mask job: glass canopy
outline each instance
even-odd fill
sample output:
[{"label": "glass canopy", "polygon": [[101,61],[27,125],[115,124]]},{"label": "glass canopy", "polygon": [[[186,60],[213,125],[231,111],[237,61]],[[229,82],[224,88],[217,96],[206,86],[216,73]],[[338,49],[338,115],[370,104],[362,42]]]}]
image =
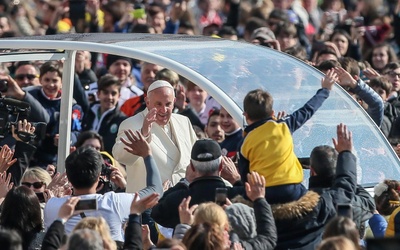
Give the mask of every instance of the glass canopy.
[{"label": "glass canopy", "polygon": [[[172,70],[194,82],[203,88],[225,107],[233,116],[238,123],[243,124],[243,118],[241,114],[242,100],[248,91],[258,88],[262,88],[270,92],[274,98],[274,111],[285,111],[289,113],[301,107],[307,100],[313,96],[320,87],[323,74],[312,67],[288,55],[263,47],[241,42],[193,36],[134,34],[70,34],[63,35],[0,40],[0,48],[4,48],[4,54],[0,54],[0,58],[16,53],[21,49],[36,49],[42,53],[46,48],[50,52],[59,51],[88,50],[94,52],[117,54],[159,64]],[[358,158],[358,183],[368,186],[381,181],[385,178],[400,179],[399,160],[383,135],[378,128],[358,103],[353,100],[338,84],[332,91],[330,96],[312,118],[294,134],[295,151],[298,157],[308,157],[315,146],[322,145],[332,145],[332,139],[335,135],[337,123],[345,123],[353,133],[355,152]],[[24,52],[28,54],[33,52]]]}]

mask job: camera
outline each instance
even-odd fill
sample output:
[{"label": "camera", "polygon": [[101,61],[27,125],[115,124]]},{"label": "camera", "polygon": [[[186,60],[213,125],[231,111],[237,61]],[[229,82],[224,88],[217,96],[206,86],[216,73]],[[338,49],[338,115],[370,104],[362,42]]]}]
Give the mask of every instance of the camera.
[{"label": "camera", "polygon": [[4,79],[0,79],[0,92],[7,92],[8,88],[8,81]]},{"label": "camera", "polygon": [[110,176],[112,172],[111,165],[105,162],[104,162],[102,166],[101,172],[101,176],[105,176],[109,181],[110,177]]},{"label": "camera", "polygon": [[9,135],[12,135],[12,125],[14,125],[15,131],[20,139],[25,142],[29,142],[36,138],[43,139],[45,135],[46,131],[46,123],[43,122],[33,123],[30,124],[35,127],[35,133],[33,134],[28,133],[24,132],[18,132],[18,121],[26,119],[27,121],[30,111],[30,107],[29,103],[24,102],[10,98],[0,97],[0,139],[3,139]]}]

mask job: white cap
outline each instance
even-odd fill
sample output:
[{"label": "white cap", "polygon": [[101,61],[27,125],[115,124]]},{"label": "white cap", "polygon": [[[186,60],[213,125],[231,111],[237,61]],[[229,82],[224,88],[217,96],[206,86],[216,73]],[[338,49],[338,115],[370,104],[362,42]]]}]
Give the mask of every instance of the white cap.
[{"label": "white cap", "polygon": [[157,80],[150,84],[149,89],[148,87],[147,93],[148,93],[158,88],[165,87],[167,87],[173,90],[174,90],[173,86],[168,82],[164,80]]}]

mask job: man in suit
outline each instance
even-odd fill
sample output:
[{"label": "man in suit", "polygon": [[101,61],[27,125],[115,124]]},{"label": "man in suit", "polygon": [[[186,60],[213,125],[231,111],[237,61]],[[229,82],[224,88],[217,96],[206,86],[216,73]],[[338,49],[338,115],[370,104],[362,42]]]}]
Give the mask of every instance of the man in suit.
[{"label": "man in suit", "polygon": [[172,85],[166,81],[161,80],[157,80],[150,85],[147,92],[146,103],[147,109],[123,121],[120,125],[116,141],[112,152],[115,159],[121,163],[127,165],[127,192],[136,192],[145,186],[146,177],[143,160],[138,156],[127,153],[124,149],[124,145],[121,141],[121,138],[127,139],[124,131],[128,129],[134,130],[140,130],[142,134],[150,144],[155,160],[159,169],[162,181],[170,180],[174,186],[179,180],[185,176],[186,167],[190,164],[190,155],[191,149],[197,138],[189,119],[184,116],[172,113],[174,107],[175,95]]}]

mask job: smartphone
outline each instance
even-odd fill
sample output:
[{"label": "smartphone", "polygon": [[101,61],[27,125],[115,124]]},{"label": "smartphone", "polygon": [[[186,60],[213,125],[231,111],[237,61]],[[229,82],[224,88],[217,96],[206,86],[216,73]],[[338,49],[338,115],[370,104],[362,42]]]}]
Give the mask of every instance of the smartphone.
[{"label": "smartphone", "polygon": [[391,238],[386,237],[384,238],[367,238],[367,250],[396,250],[400,249],[400,239],[399,237],[395,237]]},{"label": "smartphone", "polygon": [[215,195],[215,203],[221,206],[225,205],[226,204],[227,192],[227,188],[216,188]]},{"label": "smartphone", "polygon": [[96,210],[98,209],[97,204],[97,199],[82,199],[80,200],[79,200],[75,207],[75,211],[81,211]]},{"label": "smartphone", "polygon": [[337,216],[342,216],[347,217],[351,219],[353,218],[352,205],[350,204],[340,204],[340,203],[336,205]]},{"label": "smartphone", "polygon": [[356,16],[358,17],[354,17],[354,26],[356,27],[360,27],[364,26],[364,17],[362,16]]},{"label": "smartphone", "polygon": [[38,192],[40,193],[35,193],[38,198],[40,203],[41,203],[45,202],[44,193],[42,192]]},{"label": "smartphone", "polygon": [[134,5],[134,9],[131,14],[132,15],[134,19],[140,19],[145,18],[146,14],[145,10],[145,6],[143,4],[139,3],[135,3]]}]

